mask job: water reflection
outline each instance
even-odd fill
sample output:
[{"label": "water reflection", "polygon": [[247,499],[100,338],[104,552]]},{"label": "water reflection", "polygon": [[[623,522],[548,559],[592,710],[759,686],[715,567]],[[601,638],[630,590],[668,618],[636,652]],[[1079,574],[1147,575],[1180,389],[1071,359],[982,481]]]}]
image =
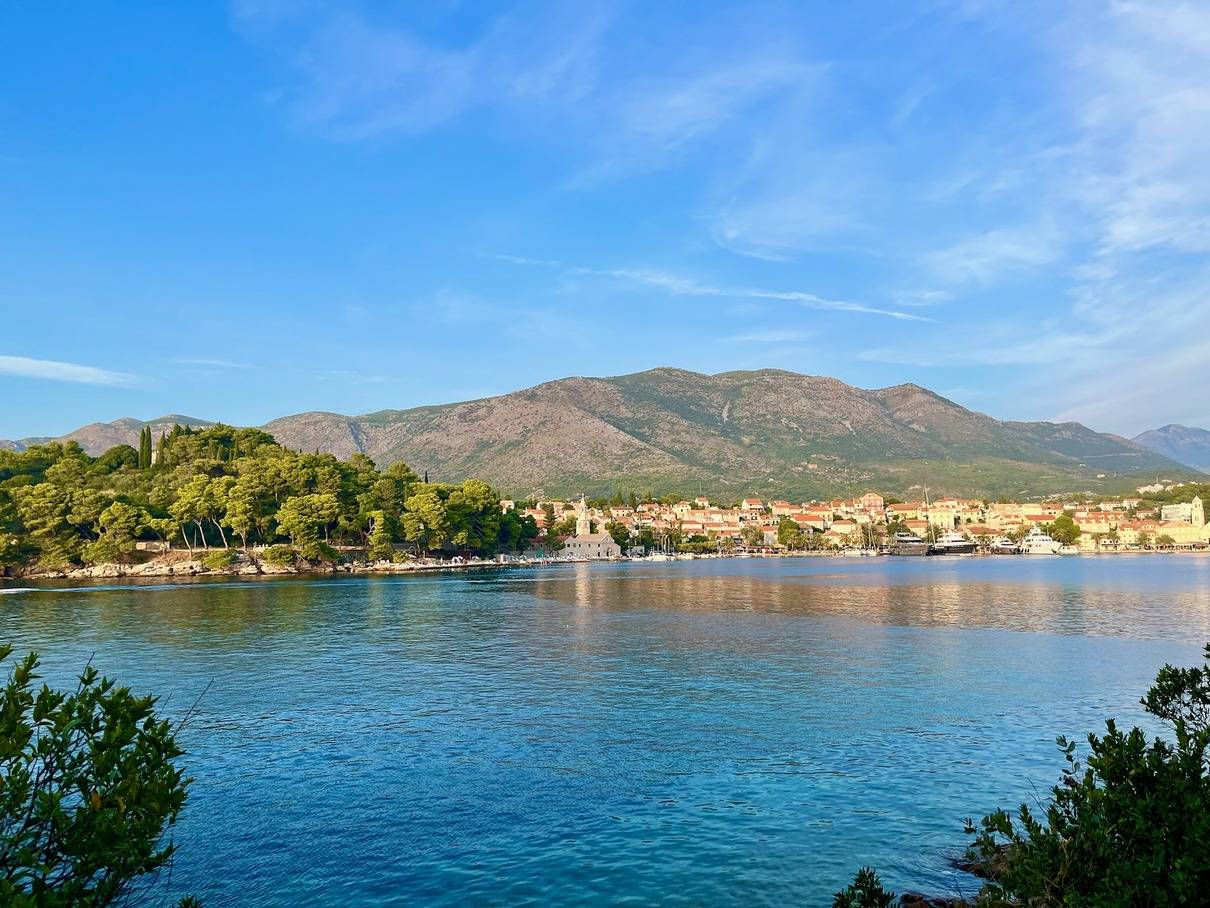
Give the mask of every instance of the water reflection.
[{"label": "water reflection", "polygon": [[[502,587],[530,589],[535,596],[577,606],[611,610],[666,608],[706,612],[727,611],[764,612],[916,626],[982,627],[1035,632],[1136,637],[1185,641],[1210,636],[1210,568],[1206,559],[1159,557],[1133,561],[1107,579],[1064,571],[1071,560],[1055,559],[1031,567],[1025,579],[998,571],[990,578],[972,570],[962,577],[966,563],[934,561],[935,571],[840,571],[816,558],[806,562],[721,562],[741,568],[718,569],[719,562],[696,562],[655,571],[631,566],[612,570],[577,564],[574,575],[554,574],[537,578],[498,578]],[[1176,576],[1160,573],[1172,568]],[[1021,559],[1003,560],[1021,565]]]},{"label": "water reflection", "polygon": [[0,639],[44,651],[48,681],[65,684],[87,659],[133,686],[165,695],[169,710],[182,712],[210,685],[187,735],[190,773],[199,779],[178,835],[179,858],[162,895],[196,893],[209,905],[376,905],[394,900],[434,904],[823,904],[859,863],[878,863],[893,883],[944,892],[959,883],[943,858],[961,842],[961,818],[1025,796],[1056,775],[1055,734],[1091,730],[1107,715],[1138,719],[1138,695],[1163,661],[1190,662],[1210,635],[1207,559],[1116,559],[863,561],[836,559],[571,566],[491,574],[199,583],[170,588],[100,585],[0,596]]}]

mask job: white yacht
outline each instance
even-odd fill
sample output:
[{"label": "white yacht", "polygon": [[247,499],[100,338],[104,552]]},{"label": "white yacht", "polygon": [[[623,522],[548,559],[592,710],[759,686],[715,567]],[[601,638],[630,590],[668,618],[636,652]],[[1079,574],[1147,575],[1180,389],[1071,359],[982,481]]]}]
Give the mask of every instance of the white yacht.
[{"label": "white yacht", "polygon": [[993,540],[989,547],[989,551],[993,554],[1020,554],[1020,548],[1016,542],[1005,536],[1001,536]]},{"label": "white yacht", "polygon": [[1059,553],[1061,544],[1042,531],[1039,527],[1034,526],[1024,538],[1020,544],[1020,551],[1024,554],[1054,555]]},{"label": "white yacht", "polygon": [[909,532],[898,532],[888,541],[886,549],[887,554],[898,556],[925,556],[933,554],[932,546],[925,540],[920,538]]},{"label": "white yacht", "polygon": [[973,554],[976,549],[976,543],[956,531],[949,531],[937,538],[933,545],[934,554]]}]

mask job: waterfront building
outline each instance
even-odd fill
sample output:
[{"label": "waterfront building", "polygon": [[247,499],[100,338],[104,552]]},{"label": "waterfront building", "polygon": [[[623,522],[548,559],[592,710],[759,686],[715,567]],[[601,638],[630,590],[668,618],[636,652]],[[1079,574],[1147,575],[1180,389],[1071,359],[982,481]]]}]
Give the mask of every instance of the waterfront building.
[{"label": "waterfront building", "polygon": [[885,502],[883,496],[876,493],[864,493],[859,500],[860,507],[864,510],[872,514],[883,514],[885,511]]},{"label": "waterfront building", "polygon": [[620,557],[623,551],[609,533],[592,531],[591,517],[585,500],[582,496],[576,507],[577,518],[575,535],[571,536],[564,542],[564,552],[574,557],[594,559],[600,559]]},{"label": "waterfront building", "polygon": [[886,514],[888,521],[900,520],[907,521],[919,520],[924,506],[921,502],[904,502],[889,505],[886,509]]},{"label": "waterfront building", "polygon": [[817,530],[822,532],[828,529],[830,522],[824,515],[816,513],[797,514],[789,515],[798,527],[803,530]]},{"label": "waterfront building", "polygon": [[1160,514],[1160,519],[1165,522],[1181,522],[1196,526],[1202,526],[1205,522],[1204,509],[1200,497],[1195,497],[1191,502],[1166,504],[1161,507]]}]

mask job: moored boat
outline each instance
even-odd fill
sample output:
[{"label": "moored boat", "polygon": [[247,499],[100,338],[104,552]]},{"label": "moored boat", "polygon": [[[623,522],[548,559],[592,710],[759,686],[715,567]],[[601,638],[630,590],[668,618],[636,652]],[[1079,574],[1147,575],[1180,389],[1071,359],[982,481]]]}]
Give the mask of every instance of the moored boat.
[{"label": "moored boat", "polygon": [[1042,531],[1039,527],[1035,526],[1029,532],[1020,544],[1020,549],[1023,554],[1036,555],[1053,555],[1058,554],[1061,547],[1060,543]]},{"label": "moored boat", "polygon": [[929,543],[909,532],[899,532],[894,535],[887,545],[886,550],[887,554],[899,556],[924,556],[932,554],[932,548]]},{"label": "moored boat", "polygon": [[976,549],[976,543],[972,540],[955,531],[950,531],[939,537],[933,544],[934,553],[939,555],[948,554],[973,554]]},{"label": "moored boat", "polygon": [[999,555],[1013,555],[1020,554],[1020,549],[1017,543],[1007,537],[1001,536],[992,541],[989,547],[989,553]]}]

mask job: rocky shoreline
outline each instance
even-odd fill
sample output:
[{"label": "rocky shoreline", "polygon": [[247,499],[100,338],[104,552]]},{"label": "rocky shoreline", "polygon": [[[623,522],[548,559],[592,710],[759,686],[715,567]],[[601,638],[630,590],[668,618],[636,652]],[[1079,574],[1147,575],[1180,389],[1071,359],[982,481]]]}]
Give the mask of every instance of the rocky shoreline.
[{"label": "rocky shoreline", "polygon": [[[294,564],[279,564],[269,561],[255,553],[235,552],[236,561],[228,566],[213,566],[187,552],[173,552],[136,563],[106,563],[67,569],[29,568],[9,574],[0,573],[0,582],[18,580],[159,579],[185,579],[203,576],[283,576],[382,575],[482,569],[522,568],[574,563],[585,559],[540,558],[503,560],[467,559],[444,560],[431,558],[373,562],[355,560],[330,563],[298,561]],[[772,558],[837,556],[838,552],[797,552],[714,554],[689,556],[695,558]],[[636,560],[624,557],[613,561]],[[229,550],[213,549],[209,552],[220,552]]]},{"label": "rocky shoreline", "polygon": [[481,560],[471,560],[459,562],[424,559],[399,562],[364,562],[276,564],[251,556],[245,556],[230,566],[212,567],[200,559],[187,557],[180,558],[160,558],[141,563],[107,563],[62,570],[35,569],[10,577],[0,577],[0,581],[11,580],[167,579],[183,579],[204,576],[327,576],[347,574],[405,574],[439,571],[528,567],[551,562],[504,562]]}]

